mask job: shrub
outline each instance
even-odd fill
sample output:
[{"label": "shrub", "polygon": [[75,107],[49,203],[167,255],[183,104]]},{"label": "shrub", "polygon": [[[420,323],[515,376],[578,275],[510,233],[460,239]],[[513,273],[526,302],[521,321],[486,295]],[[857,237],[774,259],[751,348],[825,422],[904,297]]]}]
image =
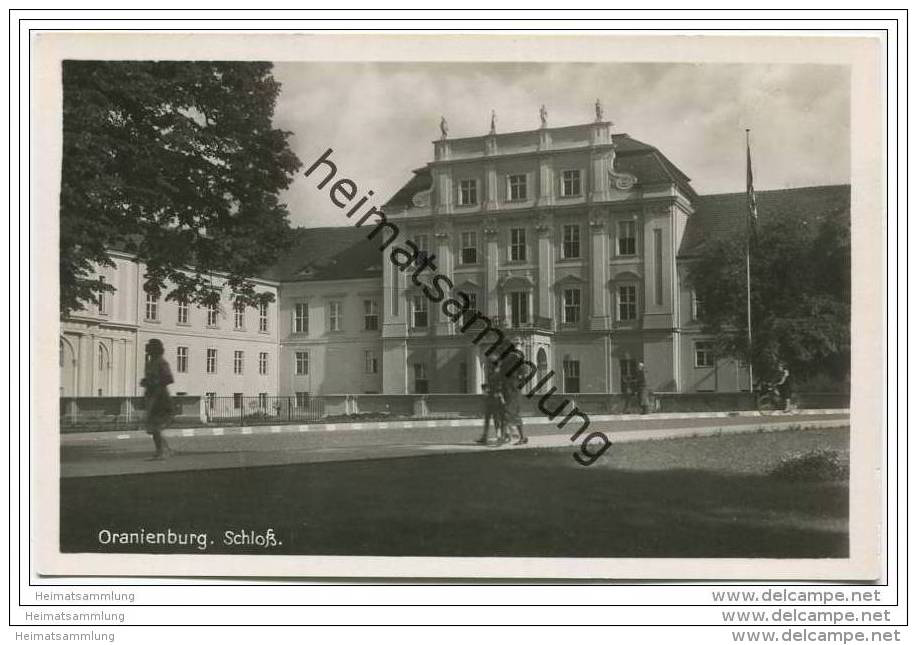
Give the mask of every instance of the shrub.
[{"label": "shrub", "polygon": [[796,453],[783,457],[769,473],[773,477],[789,481],[826,481],[845,480],[849,478],[849,460],[841,453],[835,450],[815,449],[800,453]]}]

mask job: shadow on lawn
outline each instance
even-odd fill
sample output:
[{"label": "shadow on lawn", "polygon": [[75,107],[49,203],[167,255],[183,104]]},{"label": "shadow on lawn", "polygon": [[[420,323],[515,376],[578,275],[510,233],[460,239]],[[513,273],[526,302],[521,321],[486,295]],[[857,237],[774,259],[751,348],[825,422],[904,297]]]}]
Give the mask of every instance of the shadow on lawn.
[{"label": "shadow on lawn", "polygon": [[258,468],[69,479],[61,482],[61,551],[177,552],[174,547],[99,546],[98,530],[206,531],[214,542],[207,553],[265,553],[264,548],[223,546],[223,531],[274,529],[284,544],[266,553],[360,555],[823,558],[848,556],[848,488],[846,483],[789,483],[762,476],[700,470],[631,470],[579,467],[565,450],[531,450],[506,453],[447,455]]}]

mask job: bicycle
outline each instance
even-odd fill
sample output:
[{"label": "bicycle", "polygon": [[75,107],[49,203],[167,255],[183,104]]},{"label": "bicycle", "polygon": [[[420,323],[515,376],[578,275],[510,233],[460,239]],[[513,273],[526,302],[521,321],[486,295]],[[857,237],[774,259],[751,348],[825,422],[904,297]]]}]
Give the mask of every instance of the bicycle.
[{"label": "bicycle", "polygon": [[766,381],[760,381],[756,390],[756,394],[755,401],[758,412],[763,415],[771,415],[785,410],[786,402],[782,396],[776,384]]}]

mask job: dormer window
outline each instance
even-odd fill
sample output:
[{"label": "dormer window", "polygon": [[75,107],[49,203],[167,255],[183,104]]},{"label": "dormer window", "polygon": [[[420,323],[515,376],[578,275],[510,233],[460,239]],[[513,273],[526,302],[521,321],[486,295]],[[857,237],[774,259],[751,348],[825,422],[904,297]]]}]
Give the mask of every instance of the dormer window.
[{"label": "dormer window", "polygon": [[477,203],[477,181],[473,179],[460,180],[459,191],[459,205],[473,205]]}]

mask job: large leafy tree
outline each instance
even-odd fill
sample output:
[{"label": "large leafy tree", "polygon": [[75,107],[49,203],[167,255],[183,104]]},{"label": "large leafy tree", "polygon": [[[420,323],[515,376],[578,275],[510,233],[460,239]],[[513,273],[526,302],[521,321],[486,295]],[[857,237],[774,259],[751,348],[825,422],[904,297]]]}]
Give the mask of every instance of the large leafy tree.
[{"label": "large leafy tree", "polygon": [[700,316],[705,331],[713,336],[720,354],[751,362],[758,377],[771,377],[779,362],[786,363],[792,373],[802,378],[824,376],[840,382],[849,376],[850,348],[851,276],[849,210],[842,206],[815,216],[791,212],[774,213],[759,224],[751,245],[751,274],[752,346],[747,342],[746,275],[746,240],[744,231],[707,240],[698,256],[689,263],[689,280],[703,306]]},{"label": "large leafy tree", "polygon": [[280,191],[288,186],[301,163],[288,145],[289,133],[271,126],[280,85],[272,76],[272,64],[263,62],[64,61],[63,66],[63,151],[60,208],[60,304],[62,316],[81,309],[111,287],[97,277],[99,266],[111,266],[110,249],[132,252],[146,266],[145,289],[154,293],[203,305],[220,301],[220,283],[212,278],[215,271],[227,276],[226,285],[239,300],[251,306],[266,296],[257,292],[250,278],[273,259],[289,238],[286,206],[277,199]]}]

